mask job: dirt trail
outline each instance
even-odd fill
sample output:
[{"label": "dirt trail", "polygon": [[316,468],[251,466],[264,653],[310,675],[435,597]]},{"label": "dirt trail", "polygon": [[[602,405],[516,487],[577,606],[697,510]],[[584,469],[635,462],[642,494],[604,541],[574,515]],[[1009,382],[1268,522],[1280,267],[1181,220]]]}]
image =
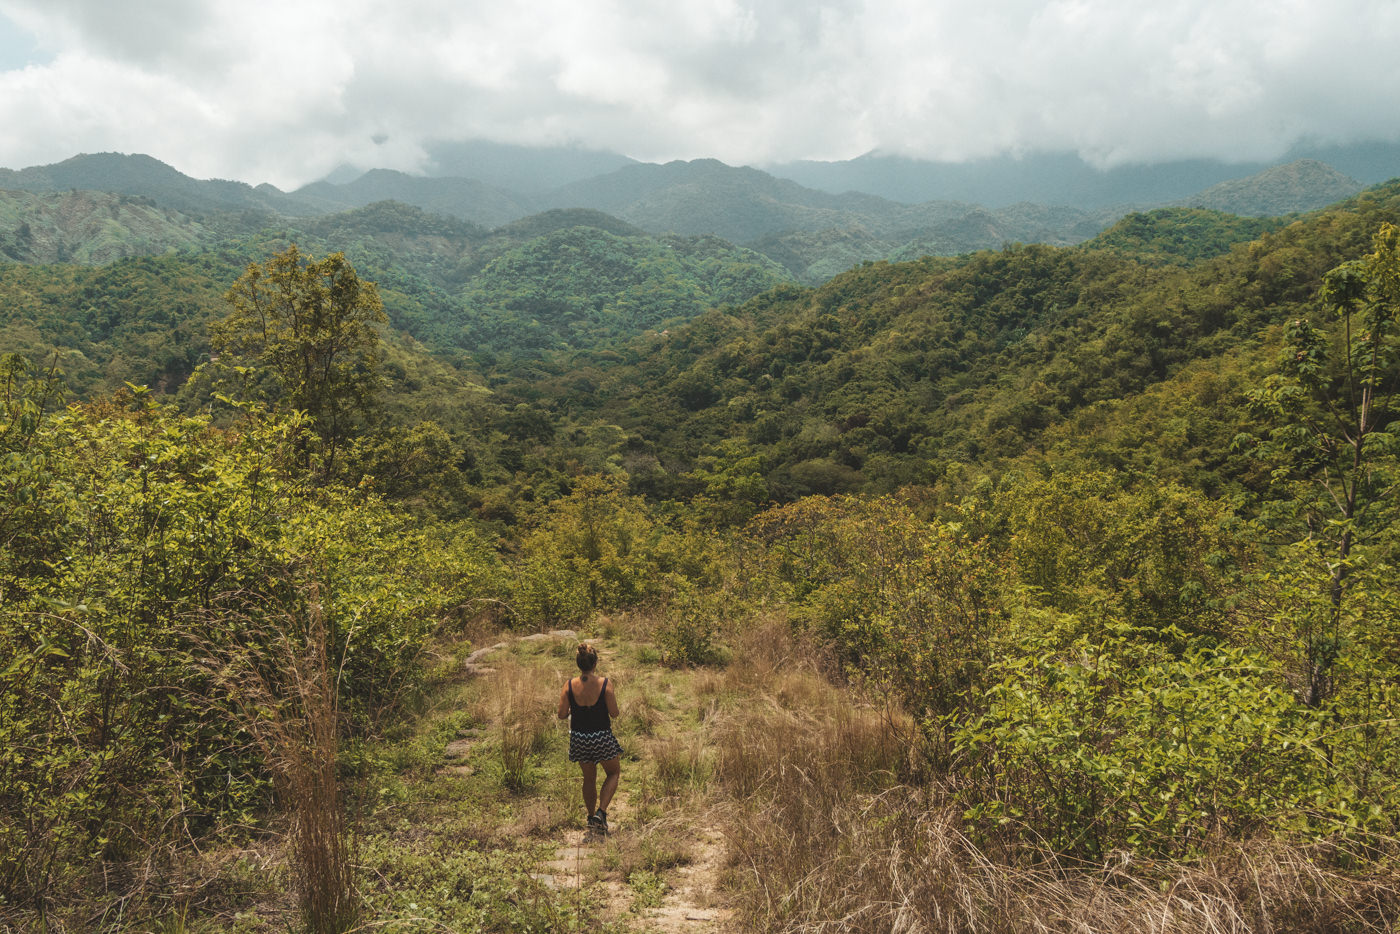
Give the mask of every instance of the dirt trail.
[{"label": "dirt trail", "polygon": [[[621,786],[609,810],[610,834],[604,836],[578,826],[567,829],[552,858],[542,862],[534,876],[560,893],[586,892],[603,904],[605,918],[632,931],[665,934],[730,931],[731,913],[724,904],[719,882],[724,859],[724,842],[719,826],[708,813],[701,793],[668,802],[659,816],[656,804],[646,807],[644,789],[652,764],[647,761],[643,742],[635,737],[623,741],[627,748]],[[500,675],[495,665],[521,643],[546,641],[571,646],[581,638],[573,630],[561,630],[493,644],[473,653],[467,661],[467,674],[483,679],[488,690]],[[624,718],[629,704],[642,700],[634,691],[649,666],[622,658],[615,648],[602,640],[592,640],[612,663],[607,670],[621,685]],[[649,862],[636,854],[656,847],[655,839],[684,839],[683,855],[655,862],[649,875],[642,875],[642,892],[630,872]],[[685,678],[685,674],[667,675],[669,685]],[[633,806],[641,798],[644,807]],[[568,776],[577,782],[577,772]]]},{"label": "dirt trail", "polygon": [[[554,858],[543,865],[539,878],[562,892],[571,892],[581,886],[601,887],[612,917],[625,917],[630,911],[641,930],[663,934],[678,932],[726,932],[731,913],[717,901],[718,877],[723,858],[723,841],[717,827],[701,827],[690,861],[665,873],[666,887],[660,905],[636,911],[634,893],[618,875],[602,869],[602,852],[608,841],[591,831],[571,831],[567,842],[559,847]],[[626,802],[620,796],[614,807],[613,839],[628,834]]]}]

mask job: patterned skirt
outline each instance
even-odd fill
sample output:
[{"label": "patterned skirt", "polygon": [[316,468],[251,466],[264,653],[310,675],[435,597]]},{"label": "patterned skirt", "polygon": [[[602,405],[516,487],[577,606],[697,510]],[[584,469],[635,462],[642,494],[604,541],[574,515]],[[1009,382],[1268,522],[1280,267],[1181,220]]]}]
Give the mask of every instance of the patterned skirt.
[{"label": "patterned skirt", "polygon": [[600,763],[620,756],[624,752],[610,729],[596,732],[579,733],[570,731],[569,759],[573,762]]}]

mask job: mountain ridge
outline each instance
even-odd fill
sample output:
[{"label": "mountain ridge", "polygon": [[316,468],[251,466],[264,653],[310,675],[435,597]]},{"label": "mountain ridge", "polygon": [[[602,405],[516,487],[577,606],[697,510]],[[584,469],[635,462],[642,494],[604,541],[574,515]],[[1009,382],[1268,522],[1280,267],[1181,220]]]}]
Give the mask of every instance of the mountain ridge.
[{"label": "mountain ridge", "polygon": [[[529,195],[459,176],[412,175],[392,169],[374,169],[344,181],[321,180],[288,193],[268,184],[192,179],[151,156],[104,153],[76,157],[54,165],[0,171],[0,187],[31,191],[100,190],[145,198],[220,230],[240,234],[293,219],[325,216],[390,200],[488,228],[501,227],[550,210],[591,209],[654,235],[716,236],[759,251],[780,262],[800,281],[814,284],[859,262],[932,254],[953,255],[1020,241],[1070,246],[1095,236],[1130,212],[1172,203],[1225,209],[1241,215],[1280,215],[1313,209],[1355,192],[1361,183],[1317,161],[1298,161],[1192,192],[1188,198],[1144,204],[1121,204],[1096,209],[1024,199],[1000,205],[957,200],[897,201],[864,191],[826,192],[751,166],[730,166],[713,158],[661,163],[626,162],[609,172]],[[571,151],[546,152],[561,173]],[[615,164],[618,160],[592,153],[593,165]],[[1185,171],[1181,162],[1161,171]],[[1062,157],[1061,169],[1075,168]]]}]

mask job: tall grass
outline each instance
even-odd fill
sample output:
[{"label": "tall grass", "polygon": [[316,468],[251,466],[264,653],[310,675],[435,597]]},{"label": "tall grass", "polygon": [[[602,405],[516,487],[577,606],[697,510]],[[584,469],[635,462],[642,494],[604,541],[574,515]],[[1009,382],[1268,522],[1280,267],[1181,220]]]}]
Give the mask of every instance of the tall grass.
[{"label": "tall grass", "polygon": [[306,928],[314,934],[339,934],[355,927],[360,907],[354,888],[353,848],[337,773],[337,753],[340,729],[337,676],[330,654],[328,625],[315,586],[305,592],[299,608],[262,619],[239,618],[231,628],[241,635],[226,646],[209,647],[208,668],[241,715],[244,729],[263,756],[277,794],[291,820],[288,835],[289,862]]},{"label": "tall grass", "polygon": [[494,681],[493,691],[483,699],[483,716],[495,721],[498,727],[503,786],[512,792],[522,793],[534,786],[537,754],[546,749],[554,732],[554,696],[549,685],[541,684],[538,675],[512,663],[503,663]]},{"label": "tall grass", "polygon": [[[1102,867],[1061,866],[1051,852],[994,854],[979,847],[962,832],[962,814],[948,790],[924,776],[899,719],[863,705],[849,687],[824,684],[813,673],[819,666],[797,654],[788,665],[751,664],[745,676],[762,701],[715,724],[716,775],[723,794],[731,887],[735,893],[738,930],[806,934],[813,932],[988,932],[1073,932],[1077,934],[1253,934],[1257,932],[1389,932],[1400,916],[1400,872],[1372,860],[1365,872],[1344,871],[1344,855],[1265,838],[1219,844],[1195,862],[1137,861],[1130,853],[1115,851]],[[779,694],[804,698],[801,704],[785,704]]]},{"label": "tall grass", "polygon": [[810,796],[811,785],[791,783],[781,808],[739,807],[730,838],[739,876],[742,928],[767,932],[1001,932],[1063,931],[1078,934],[1242,934],[1260,932],[1390,931],[1400,905],[1400,881],[1393,876],[1356,877],[1325,868],[1317,853],[1264,839],[1226,847],[1200,863],[1139,866],[1114,862],[1095,872],[1067,871],[1051,864],[1032,870],[992,860],[961,833],[957,811],[933,804],[918,790],[902,786],[851,800],[848,807],[834,810],[824,831],[808,838],[811,827],[792,823],[792,799]]}]

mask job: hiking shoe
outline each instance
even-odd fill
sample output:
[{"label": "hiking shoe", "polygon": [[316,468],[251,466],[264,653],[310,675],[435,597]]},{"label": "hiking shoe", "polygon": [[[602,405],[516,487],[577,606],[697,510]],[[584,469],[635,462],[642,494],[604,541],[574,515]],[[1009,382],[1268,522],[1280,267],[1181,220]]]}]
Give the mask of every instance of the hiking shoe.
[{"label": "hiking shoe", "polygon": [[607,816],[605,811],[599,809],[590,820],[591,825],[598,831],[603,834],[608,834]]}]

